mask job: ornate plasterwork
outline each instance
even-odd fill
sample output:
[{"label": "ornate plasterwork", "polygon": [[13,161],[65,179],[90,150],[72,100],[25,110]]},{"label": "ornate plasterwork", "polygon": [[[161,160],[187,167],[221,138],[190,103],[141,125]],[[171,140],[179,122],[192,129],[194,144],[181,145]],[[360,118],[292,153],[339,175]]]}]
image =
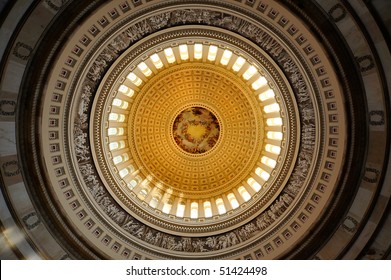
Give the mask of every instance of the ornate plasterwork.
[{"label": "ornate plasterwork", "polygon": [[[157,16],[160,21],[154,21],[150,18],[134,25],[121,33],[101,51],[89,68],[87,77],[84,81],[79,83],[81,97],[80,102],[73,100],[74,104],[80,104],[74,115],[75,149],[78,161],[79,171],[91,195],[105,214],[105,219],[110,219],[130,235],[124,234],[132,240],[143,240],[167,250],[192,252],[201,251],[216,251],[228,248],[238,248],[238,239],[242,245],[247,244],[254,246],[273,236],[273,231],[285,226],[291,217],[284,215],[289,208],[290,216],[295,215],[303,200],[313,191],[314,185],[312,176],[317,176],[316,170],[320,169],[320,164],[314,164],[319,150],[323,152],[323,143],[316,143],[316,137],[327,138],[317,126],[326,120],[318,118],[324,108],[318,103],[322,98],[318,88],[314,85],[322,86],[320,82],[315,82],[311,85],[310,80],[315,79],[310,72],[304,72],[302,66],[298,66],[299,60],[292,53],[260,27],[244,19],[214,11],[196,9],[192,10],[178,10],[174,12],[167,13]],[[274,198],[273,202],[263,211],[258,213],[255,205],[249,210],[251,219],[230,231],[208,237],[188,237],[184,238],[155,230],[147,225],[142,224],[124,211],[121,206],[115,202],[102,184],[89,155],[90,149],[87,140],[89,136],[87,119],[90,113],[92,101],[88,96],[95,93],[99,81],[114,59],[138,36],[139,32],[132,32],[143,24],[143,34],[157,30],[163,27],[165,23],[186,24],[196,22],[200,24],[223,26],[238,33],[254,42],[271,56],[285,74],[292,86],[300,113],[301,129],[301,142],[295,167],[284,172],[292,173],[288,182],[282,181],[284,188],[280,189],[280,196]],[[175,244],[169,248],[163,247],[161,240],[172,238]],[[309,217],[310,213],[301,214],[299,218],[303,221]],[[211,235],[217,229],[212,225],[209,231],[202,231]],[[285,159],[294,158],[290,149]],[[329,182],[332,174],[325,174]],[[276,182],[272,187],[282,187]],[[237,221],[233,221],[229,226],[233,227]],[[209,240],[218,240],[218,245]],[[309,186],[308,190],[304,190],[302,186]],[[276,86],[283,89],[283,83]],[[200,17],[193,18],[194,13]],[[283,98],[291,98],[289,94]],[[325,84],[326,88],[331,84]],[[287,108],[288,112],[293,108]],[[296,117],[295,114],[288,117]],[[198,226],[194,226],[195,232]]]},{"label": "ornate plasterwork", "polygon": [[[130,130],[134,136],[129,148],[134,156],[136,164],[147,170],[145,175],[152,174],[158,180],[176,190],[182,192],[185,197],[193,192],[200,198],[204,196],[212,197],[218,191],[222,192],[246,179],[248,169],[255,169],[254,166],[261,156],[264,135],[261,108],[257,104],[256,99],[244,84],[238,82],[236,78],[225,71],[216,71],[215,67],[194,63],[171,67],[149,81],[145,87],[135,99],[134,105],[136,109],[129,114],[129,122]],[[197,106],[198,103],[217,113],[223,130],[219,134],[221,139],[213,152],[198,156],[186,154],[177,149],[176,143],[172,142],[171,133],[172,121],[178,112],[189,106]],[[149,130],[138,129],[142,123],[149,123]],[[176,90],[181,87],[188,88],[193,92]],[[182,169],[185,174],[181,175],[175,172]],[[236,135],[228,139],[227,134]],[[152,147],[161,147],[156,150]],[[198,175],[193,179],[194,173]],[[239,162],[234,158],[240,158]],[[156,160],[151,161],[154,156]],[[212,92],[214,87],[216,91]],[[159,133],[155,133],[158,129]]]}]

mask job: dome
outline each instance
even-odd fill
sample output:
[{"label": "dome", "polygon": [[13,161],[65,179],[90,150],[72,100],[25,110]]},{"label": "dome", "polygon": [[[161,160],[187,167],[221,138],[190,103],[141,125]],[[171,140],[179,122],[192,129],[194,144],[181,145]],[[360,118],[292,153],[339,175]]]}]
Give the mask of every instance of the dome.
[{"label": "dome", "polygon": [[[221,1],[217,0],[193,1],[42,1],[32,6],[6,4],[3,28],[7,30],[12,14],[25,9],[24,19],[12,27],[15,34],[3,42],[1,105],[4,148],[2,152],[2,199],[7,205],[1,216],[5,239],[17,249],[9,249],[8,258],[87,259],[288,259],[388,258],[386,249],[391,243],[383,234],[388,230],[390,189],[388,120],[390,55],[383,30],[369,6],[337,1],[307,1],[302,5],[287,1]],[[9,134],[17,141],[7,141]]]}]

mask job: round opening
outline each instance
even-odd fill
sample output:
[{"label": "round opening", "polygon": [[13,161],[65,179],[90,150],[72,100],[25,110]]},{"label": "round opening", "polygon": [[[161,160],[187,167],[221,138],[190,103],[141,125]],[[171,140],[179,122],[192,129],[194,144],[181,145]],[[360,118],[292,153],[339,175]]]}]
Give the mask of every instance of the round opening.
[{"label": "round opening", "polygon": [[202,154],[212,149],[218,141],[220,134],[220,125],[215,115],[207,109],[200,107],[191,107],[182,111],[176,118],[173,124],[173,135],[175,143],[184,151],[193,154]]}]

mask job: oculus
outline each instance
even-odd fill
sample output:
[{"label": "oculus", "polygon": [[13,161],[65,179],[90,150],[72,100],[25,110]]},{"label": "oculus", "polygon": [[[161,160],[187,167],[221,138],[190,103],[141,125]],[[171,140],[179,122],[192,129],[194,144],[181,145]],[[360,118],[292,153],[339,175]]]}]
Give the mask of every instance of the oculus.
[{"label": "oculus", "polygon": [[193,154],[202,154],[212,149],[219,139],[220,131],[220,127],[219,122],[214,114],[205,108],[199,107],[191,107],[182,111],[176,118],[173,125],[173,135],[175,143],[184,151]]}]

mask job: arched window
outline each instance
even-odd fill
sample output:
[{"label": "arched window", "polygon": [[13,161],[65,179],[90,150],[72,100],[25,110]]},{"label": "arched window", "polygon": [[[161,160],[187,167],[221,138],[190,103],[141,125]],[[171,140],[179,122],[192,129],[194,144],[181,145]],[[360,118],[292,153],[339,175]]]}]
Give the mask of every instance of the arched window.
[{"label": "arched window", "polygon": [[212,210],[211,203],[210,201],[206,201],[203,203],[204,209],[204,214],[206,218],[212,217]]},{"label": "arched window", "polygon": [[227,65],[230,60],[230,59],[232,55],[232,51],[228,50],[225,50],[223,53],[222,57],[221,58],[220,63],[223,65]]},{"label": "arched window", "polygon": [[282,140],[283,136],[284,135],[280,132],[271,131],[267,132],[267,138],[275,140]]},{"label": "arched window", "polygon": [[144,188],[140,190],[138,197],[142,200],[144,200],[148,193],[148,190],[145,188]]},{"label": "arched window", "polygon": [[151,207],[156,208],[159,202],[159,198],[156,196],[154,196],[151,200],[149,204]]},{"label": "arched window", "polygon": [[282,119],[280,118],[269,118],[268,120],[267,118],[267,122],[266,120],[268,126],[281,126],[282,124]]},{"label": "arched window", "polygon": [[209,45],[208,57],[207,57],[209,61],[214,61],[216,58],[217,53],[218,49],[217,46],[211,45],[210,47]]},{"label": "arched window", "polygon": [[139,86],[141,85],[142,81],[137,75],[132,72],[128,74],[127,79],[129,79],[134,85]]},{"label": "arched window", "polygon": [[216,198],[216,204],[219,214],[221,215],[227,212],[226,211],[226,210],[223,199],[222,198],[218,198],[217,200]]},{"label": "arched window", "polygon": [[123,168],[123,169],[119,171],[119,174],[121,178],[123,178],[129,174],[129,169],[127,168]]},{"label": "arched window", "polygon": [[181,59],[181,60],[185,60],[189,59],[188,46],[185,44],[181,44],[183,45],[179,45],[179,51]]},{"label": "arched window", "polygon": [[239,56],[236,60],[232,67],[232,70],[236,72],[238,72],[242,67],[246,61],[243,57]]},{"label": "arched window", "polygon": [[138,184],[138,182],[134,179],[132,180],[127,184],[129,188],[129,189],[133,190]]},{"label": "arched window", "polygon": [[152,72],[148,66],[147,67],[146,63],[142,62],[138,65],[138,67],[141,71],[147,78],[149,76],[153,73]]},{"label": "arched window", "polygon": [[164,66],[158,54],[153,54],[152,56],[151,54],[151,58],[150,56],[152,62],[157,69],[159,69],[163,67]]},{"label": "arched window", "polygon": [[235,193],[229,193],[227,196],[227,198],[231,205],[233,209],[237,209],[235,208],[239,207],[239,204],[234,194]]},{"label": "arched window", "polygon": [[177,208],[176,216],[181,217],[183,217],[185,212],[185,203],[181,201],[181,202],[178,203]]},{"label": "arched window", "polygon": [[134,94],[134,90],[124,85],[121,85],[118,90],[120,92],[125,95],[129,97],[132,97]]},{"label": "arched window", "polygon": [[202,51],[203,53],[203,45],[198,43],[199,44],[194,44],[194,59],[201,59],[203,54]]},{"label": "arched window", "polygon": [[265,91],[260,94],[259,93],[259,98],[262,102],[264,101],[275,97],[274,91],[271,89],[269,89]]},{"label": "arched window", "polygon": [[168,62],[168,63],[172,63],[176,61],[176,59],[174,54],[172,48],[166,48],[165,50],[164,48],[164,53]]},{"label": "arched window", "polygon": [[239,194],[240,194],[245,201],[248,201],[251,197],[247,190],[246,190],[244,186],[240,186],[238,189]]},{"label": "arched window", "polygon": [[264,107],[264,112],[267,113],[278,112],[280,111],[280,107],[277,103],[273,103]]},{"label": "arched window", "polygon": [[196,202],[192,202],[191,205],[191,209],[190,216],[193,220],[194,219],[198,218],[198,203]]},{"label": "arched window", "polygon": [[264,156],[261,158],[261,162],[266,165],[272,168],[274,168],[276,165],[276,161],[268,157]]},{"label": "arched window", "polygon": [[114,150],[121,149],[125,147],[125,141],[122,140],[117,142],[112,142],[109,144],[109,148],[110,150]]},{"label": "arched window", "polygon": [[255,179],[251,178],[250,177],[247,181],[247,182],[254,190],[254,191],[258,192],[261,188],[261,186]]},{"label": "arched window", "polygon": [[265,181],[267,181],[269,179],[270,175],[269,173],[265,171],[261,168],[258,167],[255,171],[255,173]]}]

